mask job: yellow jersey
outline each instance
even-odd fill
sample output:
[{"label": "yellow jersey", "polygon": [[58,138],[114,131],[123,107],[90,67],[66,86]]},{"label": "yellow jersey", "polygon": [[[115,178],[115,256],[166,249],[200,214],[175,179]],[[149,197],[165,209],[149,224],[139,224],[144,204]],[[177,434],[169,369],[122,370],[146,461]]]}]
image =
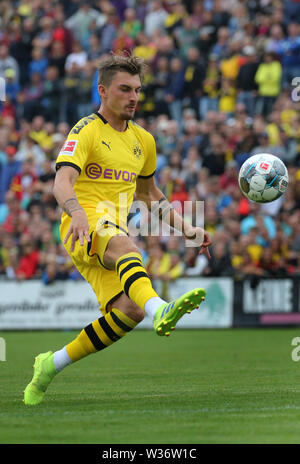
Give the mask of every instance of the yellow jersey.
[{"label": "yellow jersey", "polygon": [[[144,129],[132,121],[128,121],[126,129],[123,133],[113,129],[100,113],[94,113],[81,119],[71,130],[56,160],[56,170],[63,166],[73,166],[80,174],[75,182],[74,189],[77,199],[88,215],[98,219],[104,217],[113,223],[127,230],[127,218],[133,200],[137,178],[147,178],[154,175],[156,167],[156,148],[153,136]],[[63,212],[62,221],[68,216]]]}]

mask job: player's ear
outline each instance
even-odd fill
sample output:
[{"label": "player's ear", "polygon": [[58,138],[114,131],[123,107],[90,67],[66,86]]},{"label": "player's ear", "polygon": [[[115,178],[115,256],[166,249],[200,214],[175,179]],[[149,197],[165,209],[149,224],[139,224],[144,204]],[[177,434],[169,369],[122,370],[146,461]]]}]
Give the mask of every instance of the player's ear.
[{"label": "player's ear", "polygon": [[99,94],[102,99],[106,96],[106,88],[103,84],[99,84],[98,86],[98,90]]}]

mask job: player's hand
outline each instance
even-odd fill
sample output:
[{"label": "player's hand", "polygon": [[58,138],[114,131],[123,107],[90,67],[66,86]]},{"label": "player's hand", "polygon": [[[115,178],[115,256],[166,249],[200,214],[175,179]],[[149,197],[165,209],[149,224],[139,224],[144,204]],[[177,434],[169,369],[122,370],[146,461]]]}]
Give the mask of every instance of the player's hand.
[{"label": "player's hand", "polygon": [[74,251],[76,241],[79,239],[80,245],[83,247],[85,238],[87,242],[90,242],[89,227],[88,220],[86,214],[83,209],[72,212],[72,220],[68,231],[64,240],[64,244],[66,244],[70,236],[72,236],[71,251]]},{"label": "player's hand", "polygon": [[205,255],[209,260],[211,257],[208,247],[211,245],[211,240],[209,235],[203,228],[197,227],[189,227],[186,234],[185,233],[185,237],[195,243],[195,245],[200,247],[199,255],[200,254],[205,254]]},{"label": "player's hand", "polygon": [[209,260],[211,257],[210,252],[208,247],[212,244],[209,234],[205,231],[204,232],[204,239],[202,244],[200,248],[199,254],[205,254],[205,255]]}]

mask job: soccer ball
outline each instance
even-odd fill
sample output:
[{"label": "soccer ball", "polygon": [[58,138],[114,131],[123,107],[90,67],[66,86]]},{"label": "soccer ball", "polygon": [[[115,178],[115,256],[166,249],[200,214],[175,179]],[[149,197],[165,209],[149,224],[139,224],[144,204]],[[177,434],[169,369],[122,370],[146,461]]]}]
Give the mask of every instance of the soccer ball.
[{"label": "soccer ball", "polygon": [[254,155],[246,160],[241,167],[239,173],[239,185],[242,192],[247,198],[255,202],[262,203],[266,203],[271,202],[280,197],[287,189],[289,180],[287,168],[283,162],[276,156],[269,154],[262,153],[260,154]]}]

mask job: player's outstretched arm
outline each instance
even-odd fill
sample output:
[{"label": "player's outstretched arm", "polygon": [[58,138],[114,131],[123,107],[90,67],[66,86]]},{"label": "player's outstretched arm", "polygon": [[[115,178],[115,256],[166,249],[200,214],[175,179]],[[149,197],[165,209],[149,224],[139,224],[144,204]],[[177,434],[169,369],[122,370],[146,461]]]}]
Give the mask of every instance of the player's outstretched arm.
[{"label": "player's outstretched arm", "polygon": [[70,236],[72,236],[71,251],[74,251],[75,243],[79,238],[80,245],[84,246],[84,238],[89,242],[90,240],[88,220],[85,212],[77,200],[73,187],[79,174],[72,166],[63,166],[57,171],[54,184],[53,193],[59,205],[66,214],[72,218],[70,226],[63,243],[67,243]]},{"label": "player's outstretched arm", "polygon": [[208,247],[212,244],[208,233],[203,229],[199,227],[195,227],[185,222],[181,215],[176,212],[163,193],[156,185],[153,175],[151,178],[138,178],[137,181],[136,195],[137,199],[144,202],[149,210],[161,220],[182,233],[186,239],[195,241],[200,248],[199,254],[204,253],[210,259],[210,253]]}]

